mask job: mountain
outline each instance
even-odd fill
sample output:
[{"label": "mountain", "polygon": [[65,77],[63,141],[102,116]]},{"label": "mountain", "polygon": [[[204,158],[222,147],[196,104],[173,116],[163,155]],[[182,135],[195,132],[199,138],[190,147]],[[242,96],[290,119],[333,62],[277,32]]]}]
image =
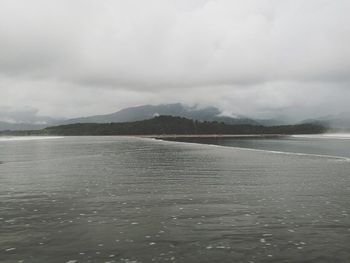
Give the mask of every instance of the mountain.
[{"label": "mountain", "polygon": [[329,127],[330,130],[335,132],[346,131],[350,131],[350,112],[345,112],[339,114],[320,117],[316,119],[308,119],[303,121],[303,123],[314,123]]},{"label": "mountain", "polygon": [[[206,108],[191,107],[178,103],[172,104],[148,105],[126,108],[114,113],[108,114],[76,118],[65,120],[60,120],[42,116],[31,116],[31,118],[15,122],[0,121],[0,131],[9,130],[39,130],[51,126],[64,125],[78,123],[113,123],[132,122],[150,119],[156,116],[164,115],[181,117],[201,121],[215,121],[233,125],[258,125],[269,126],[288,125],[293,124],[288,120],[287,116],[278,116],[278,118],[270,119],[251,119],[244,116],[225,116],[217,107],[204,107]],[[339,129],[350,129],[350,114],[343,114],[323,117],[318,119],[307,120],[301,123],[313,123]]]},{"label": "mountain", "polygon": [[272,119],[255,119],[255,121],[264,126],[272,126],[285,125],[289,125],[294,123],[285,120],[281,118],[274,118]]},{"label": "mountain", "polygon": [[109,114],[75,118],[66,120],[60,120],[42,116],[31,116],[26,120],[22,120],[18,122],[13,121],[9,122],[0,120],[0,131],[9,130],[38,130],[49,126],[70,124],[77,123],[111,123],[130,122],[150,119],[156,116],[162,115],[177,116],[203,121],[215,121],[224,122],[228,124],[247,124],[258,125],[259,123],[243,116],[231,117],[222,115],[220,109],[213,107],[200,108],[186,106],[179,103],[173,104],[148,105],[126,108],[114,113]]},{"label": "mountain", "polygon": [[114,113],[103,115],[98,115],[86,117],[70,119],[63,122],[60,124],[87,123],[111,123],[130,122],[150,119],[156,116],[165,115],[183,117],[196,120],[205,121],[215,121],[224,122],[228,124],[247,124],[258,125],[259,123],[243,116],[232,117],[228,116],[222,116],[220,109],[213,107],[200,108],[186,106],[179,103],[173,104],[148,105],[126,108]]},{"label": "mountain", "polygon": [[237,125],[232,125],[214,121],[215,122],[206,122],[196,121],[181,117],[165,116],[159,116],[151,119],[141,121],[120,123],[80,123],[50,127],[48,127],[41,131],[42,135],[99,135],[175,135],[197,135],[202,134],[206,135],[211,134],[309,134],[322,133],[326,131],[324,127],[316,124],[309,124],[289,125],[268,127],[245,124]]}]

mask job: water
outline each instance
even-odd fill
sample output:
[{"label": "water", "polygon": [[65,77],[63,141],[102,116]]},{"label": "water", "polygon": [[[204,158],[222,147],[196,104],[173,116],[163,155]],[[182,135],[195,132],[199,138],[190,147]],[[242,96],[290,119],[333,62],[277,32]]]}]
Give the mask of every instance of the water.
[{"label": "water", "polygon": [[350,134],[326,134],[324,135],[301,135],[289,136],[278,138],[241,138],[209,137],[205,138],[201,137],[190,137],[168,138],[168,140],[172,140],[186,142],[207,144],[224,146],[229,147],[247,148],[248,149],[269,151],[271,152],[290,153],[309,154],[333,157],[343,157],[349,160],[350,156]]},{"label": "water", "polygon": [[68,137],[48,140],[2,140],[0,146],[0,262],[215,262],[350,262],[350,256],[350,162],[341,158],[321,157],[313,155],[290,155],[200,144],[160,141],[149,139],[121,137]]}]

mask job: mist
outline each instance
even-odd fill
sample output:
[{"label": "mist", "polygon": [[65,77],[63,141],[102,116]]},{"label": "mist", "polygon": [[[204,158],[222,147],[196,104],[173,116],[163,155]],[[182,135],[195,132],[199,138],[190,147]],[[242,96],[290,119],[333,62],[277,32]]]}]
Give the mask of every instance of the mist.
[{"label": "mist", "polygon": [[[0,104],[2,111],[1,118],[22,121],[22,117],[14,117],[13,111],[30,119],[40,115],[66,118],[114,112],[122,108],[137,105],[179,102],[191,105],[219,107],[224,114],[243,115],[256,118],[284,118],[292,120],[299,120],[349,111],[350,55],[349,1],[291,0],[282,1],[246,0],[231,1],[225,0],[208,1],[200,0],[103,1],[83,0],[72,1],[16,0],[2,0],[0,4]],[[24,114],[23,109],[31,114]]]}]

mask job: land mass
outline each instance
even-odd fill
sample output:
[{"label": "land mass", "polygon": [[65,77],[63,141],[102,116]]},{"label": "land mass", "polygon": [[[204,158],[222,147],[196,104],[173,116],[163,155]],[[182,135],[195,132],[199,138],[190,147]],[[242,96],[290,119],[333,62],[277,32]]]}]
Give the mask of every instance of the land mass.
[{"label": "land mass", "polygon": [[138,136],[145,135],[157,137],[157,135],[245,135],[253,135],[264,134],[268,135],[277,134],[283,135],[300,134],[319,134],[328,131],[324,126],[317,124],[308,124],[308,123],[293,125],[267,126],[245,124],[237,125],[233,125],[215,121],[214,122],[193,120],[182,117],[166,116],[159,116],[151,119],[141,121],[118,123],[80,123],[48,127],[41,130],[33,131],[3,131],[0,134],[5,135],[49,135],[72,136],[97,135],[136,135]]},{"label": "land mass", "polygon": [[70,119],[57,119],[47,116],[36,115],[35,112],[12,114],[7,115],[3,112],[0,112],[0,131],[11,131],[26,130],[25,134],[35,133],[34,130],[41,130],[48,127],[75,124],[101,124],[135,122],[147,120],[151,119],[157,116],[172,116],[181,117],[200,122],[222,122],[229,125],[243,125],[276,127],[293,125],[294,124],[317,124],[321,126],[327,127],[329,131],[336,132],[350,132],[350,117],[349,113],[344,113],[336,115],[331,115],[318,118],[312,118],[295,123],[287,116],[281,116],[270,119],[253,119],[248,117],[227,112],[223,112],[219,109],[215,107],[205,107],[203,108],[195,106],[192,107],[177,103],[172,104],[144,105],[126,108],[116,112],[108,114],[88,116]]}]

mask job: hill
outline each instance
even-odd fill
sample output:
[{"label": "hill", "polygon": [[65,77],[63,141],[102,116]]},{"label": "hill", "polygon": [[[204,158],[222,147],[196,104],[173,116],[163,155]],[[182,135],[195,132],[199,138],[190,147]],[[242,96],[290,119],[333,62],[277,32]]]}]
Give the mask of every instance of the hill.
[{"label": "hill", "polygon": [[214,107],[199,108],[186,106],[179,103],[175,103],[173,104],[147,105],[126,108],[110,114],[98,115],[68,119],[56,119],[44,116],[40,116],[33,114],[26,118],[22,117],[19,122],[17,119],[10,122],[0,120],[0,131],[11,130],[38,130],[55,125],[64,125],[78,123],[111,123],[132,122],[150,119],[156,116],[165,115],[182,117],[202,121],[215,121],[224,122],[228,124],[247,124],[258,125],[261,123],[243,116],[224,116],[218,108]]},{"label": "hill", "polygon": [[182,117],[195,120],[204,121],[215,121],[224,122],[228,124],[246,124],[259,125],[259,123],[251,119],[241,116],[231,117],[233,116],[223,116],[218,108],[214,107],[199,108],[193,107],[189,107],[179,103],[172,104],[148,105],[126,108],[114,113],[102,115],[98,115],[71,119],[65,121],[59,124],[87,123],[110,123],[131,122],[144,120],[153,118],[154,117],[162,115]]},{"label": "hill", "polygon": [[265,127],[266,126],[245,124],[241,125],[232,125],[221,122],[202,122],[181,117],[163,116],[160,116],[147,120],[133,122],[101,124],[97,123],[82,123],[56,126],[46,128],[41,131],[41,134],[50,135],[148,135],[177,134],[181,135],[220,134],[312,134],[325,132],[326,130],[323,126],[315,124],[310,124],[288,125]]}]

